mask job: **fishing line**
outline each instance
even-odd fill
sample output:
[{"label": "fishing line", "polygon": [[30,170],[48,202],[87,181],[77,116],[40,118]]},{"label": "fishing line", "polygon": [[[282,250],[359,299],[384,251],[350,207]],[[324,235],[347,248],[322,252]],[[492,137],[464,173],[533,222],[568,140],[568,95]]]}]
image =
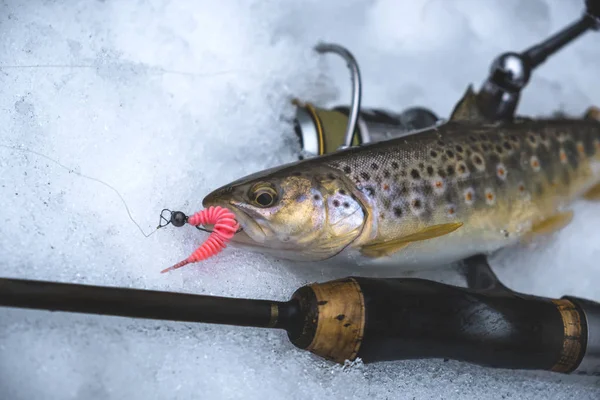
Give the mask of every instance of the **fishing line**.
[{"label": "fishing line", "polygon": [[0,147],[25,152],[32,153],[48,160],[52,162],[71,173],[73,173],[79,176],[99,183],[107,187],[117,194],[124,206],[128,215],[130,220],[134,223],[142,234],[146,237],[148,237],[155,233],[160,228],[160,224],[155,230],[148,234],[146,234],[139,224],[134,219],[126,202],[118,190],[109,184],[96,178],[88,176],[77,171],[64,165],[58,161],[48,156],[33,150],[6,145],[0,143]]},{"label": "fishing line", "polygon": [[129,67],[132,69],[142,69],[149,72],[178,75],[196,77],[214,77],[224,75],[239,73],[244,71],[238,70],[229,70],[213,72],[198,73],[166,69],[161,67],[149,66],[144,64],[110,63],[109,64],[93,65],[80,65],[76,64],[72,65],[64,64],[54,64],[10,65],[0,65],[0,70],[5,69],[70,69],[99,69],[113,67]]}]

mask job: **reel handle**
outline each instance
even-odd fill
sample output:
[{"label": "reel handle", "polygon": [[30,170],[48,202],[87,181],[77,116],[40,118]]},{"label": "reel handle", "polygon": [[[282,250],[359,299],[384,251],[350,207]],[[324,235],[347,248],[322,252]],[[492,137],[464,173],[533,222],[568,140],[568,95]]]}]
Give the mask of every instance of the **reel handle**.
[{"label": "reel handle", "polygon": [[586,9],[581,18],[542,42],[529,48],[521,53],[509,52],[500,55],[492,64],[488,79],[484,82],[478,95],[478,101],[480,110],[485,117],[491,120],[511,119],[514,115],[520,99],[520,94],[530,80],[533,70],[540,65],[550,56],[589,30],[600,30],[600,0],[586,0]]}]

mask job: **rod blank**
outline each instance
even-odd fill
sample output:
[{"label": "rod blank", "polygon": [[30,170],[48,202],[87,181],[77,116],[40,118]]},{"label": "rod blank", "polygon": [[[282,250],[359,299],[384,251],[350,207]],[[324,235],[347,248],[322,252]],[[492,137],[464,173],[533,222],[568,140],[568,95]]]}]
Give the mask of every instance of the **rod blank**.
[{"label": "rod blank", "polygon": [[137,318],[246,326],[261,327],[273,327],[272,312],[273,307],[285,306],[285,303],[262,300],[230,298],[146,290],[39,281],[15,279],[0,278],[0,305],[2,306],[107,315]]}]

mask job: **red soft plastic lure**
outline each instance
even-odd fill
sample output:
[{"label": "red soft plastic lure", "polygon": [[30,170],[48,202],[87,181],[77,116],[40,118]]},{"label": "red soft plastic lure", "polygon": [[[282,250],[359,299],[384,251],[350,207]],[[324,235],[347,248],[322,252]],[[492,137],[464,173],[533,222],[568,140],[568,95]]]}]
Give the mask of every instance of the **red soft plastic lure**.
[{"label": "red soft plastic lure", "polygon": [[190,263],[193,263],[207,259],[219,253],[226,247],[226,243],[234,236],[240,226],[235,219],[235,215],[227,209],[217,206],[212,206],[207,209],[201,211],[189,217],[187,221],[190,225],[197,225],[214,224],[214,229],[207,240],[200,246],[186,259],[160,272],[163,273],[180,268]]}]

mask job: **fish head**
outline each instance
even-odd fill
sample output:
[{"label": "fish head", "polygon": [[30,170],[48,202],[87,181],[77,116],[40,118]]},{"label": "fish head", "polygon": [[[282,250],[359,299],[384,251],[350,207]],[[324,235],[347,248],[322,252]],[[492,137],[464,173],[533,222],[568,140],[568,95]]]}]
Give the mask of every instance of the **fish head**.
[{"label": "fish head", "polygon": [[242,230],[233,237],[232,243],[290,260],[305,261],[318,261],[328,259],[339,253],[359,236],[365,223],[365,210],[355,191],[353,184],[341,171],[327,166],[298,166],[272,169],[245,177],[213,191],[203,199],[203,207],[218,206],[225,207],[233,212]]}]

